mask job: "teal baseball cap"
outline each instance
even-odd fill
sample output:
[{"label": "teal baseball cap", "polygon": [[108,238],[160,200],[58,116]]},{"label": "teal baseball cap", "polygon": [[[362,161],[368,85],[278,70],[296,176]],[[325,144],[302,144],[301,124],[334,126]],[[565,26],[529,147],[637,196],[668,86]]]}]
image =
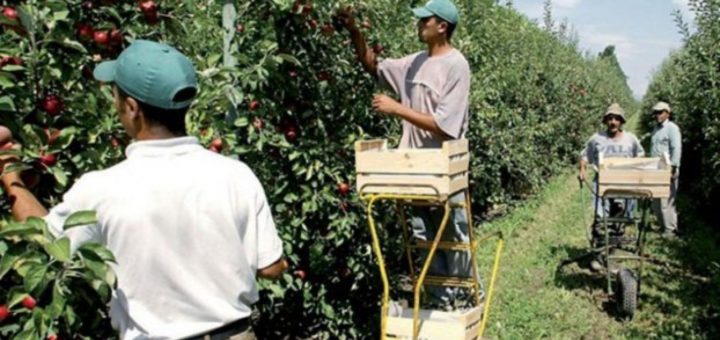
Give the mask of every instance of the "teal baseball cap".
[{"label": "teal baseball cap", "polygon": [[[116,60],[102,62],[94,70],[93,75],[97,80],[105,82],[112,82],[132,97],[144,103],[163,109],[180,109],[189,106],[197,93],[197,81],[194,67],[190,59],[176,49],[166,44],[144,40],[136,40],[121,53]],[[189,99],[187,95],[188,91],[192,94]],[[184,95],[178,96],[181,90]]]},{"label": "teal baseball cap", "polygon": [[413,9],[414,15],[418,18],[425,18],[433,16],[436,16],[452,24],[457,25],[459,21],[459,13],[457,8],[453,2],[449,0],[429,0],[424,6]]}]

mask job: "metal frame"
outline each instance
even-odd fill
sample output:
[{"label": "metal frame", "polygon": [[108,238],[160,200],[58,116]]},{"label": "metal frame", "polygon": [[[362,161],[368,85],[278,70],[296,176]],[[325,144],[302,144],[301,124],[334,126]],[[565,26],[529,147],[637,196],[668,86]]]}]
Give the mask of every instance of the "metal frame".
[{"label": "metal frame", "polygon": [[[471,260],[471,277],[466,279],[431,282],[435,284],[472,288],[475,296],[475,301],[478,306],[482,303],[480,295],[480,286],[477,273],[478,270],[475,249],[479,243],[494,237],[498,237],[492,274],[479,332],[478,339],[482,337],[489,314],[493,291],[499,265],[500,256],[504,242],[502,233],[498,232],[484,237],[476,242],[473,233],[470,192],[467,188],[454,194],[465,192],[465,203],[450,203],[449,196],[435,195],[418,195],[385,193],[363,194],[364,186],[360,191],[361,200],[367,201],[367,217],[373,244],[372,248],[376,256],[383,285],[383,293],[381,309],[381,339],[385,339],[387,332],[389,301],[389,282],[387,273],[373,214],[373,209],[376,202],[384,200],[395,201],[398,214],[401,220],[404,244],[414,288],[413,315],[413,339],[418,339],[420,328],[420,312],[421,290],[426,281],[429,268],[437,249],[469,250]],[[433,241],[415,245],[411,244],[409,229],[404,210],[405,205],[416,206],[440,206],[444,208],[443,218]],[[444,232],[448,222],[450,211],[454,208],[465,208],[468,220],[468,227],[469,243],[441,241]],[[416,271],[411,250],[417,248],[425,248],[430,249],[416,281]]]}]

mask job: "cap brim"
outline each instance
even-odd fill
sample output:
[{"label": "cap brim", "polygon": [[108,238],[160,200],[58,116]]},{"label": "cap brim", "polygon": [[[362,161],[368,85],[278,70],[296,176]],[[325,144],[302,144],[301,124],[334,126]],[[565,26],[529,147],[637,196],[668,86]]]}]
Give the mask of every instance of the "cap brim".
[{"label": "cap brim", "polygon": [[104,82],[113,82],[114,78],[116,65],[116,61],[105,61],[96,66],[93,72],[94,79]]},{"label": "cap brim", "polygon": [[416,8],[412,10],[413,13],[415,17],[420,18],[420,19],[430,17],[436,15],[425,8],[423,7],[419,7],[421,8]]}]

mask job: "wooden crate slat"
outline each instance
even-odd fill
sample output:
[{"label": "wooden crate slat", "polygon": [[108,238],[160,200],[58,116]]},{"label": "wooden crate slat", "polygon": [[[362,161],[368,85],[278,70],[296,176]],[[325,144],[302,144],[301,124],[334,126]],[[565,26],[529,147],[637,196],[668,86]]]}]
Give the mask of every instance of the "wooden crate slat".
[{"label": "wooden crate slat", "polygon": [[375,149],[382,150],[387,149],[387,139],[375,139],[373,140],[356,141],[355,146],[355,150],[357,153],[369,150],[373,150]]},{"label": "wooden crate slat", "polygon": [[599,184],[611,184],[615,183],[622,184],[665,184],[670,185],[670,179],[671,175],[669,171],[655,170],[642,171],[636,170],[620,170],[616,171],[610,170],[601,171],[599,175]]},{"label": "wooden crate slat", "polygon": [[622,166],[634,165],[659,164],[661,159],[658,157],[650,158],[646,157],[632,158],[621,158],[618,157],[614,158],[605,158],[600,165],[601,168],[610,168]]},{"label": "wooden crate slat", "polygon": [[460,173],[468,171],[470,162],[469,155],[470,154],[466,154],[462,157],[455,158],[450,160],[449,168],[447,173],[450,175],[454,175]]},{"label": "wooden crate slat", "polygon": [[[448,177],[438,176],[419,176],[397,175],[391,175],[357,174],[357,188],[359,192],[372,193],[385,193],[416,194],[425,195],[448,194],[447,190],[450,186],[450,181]],[[436,187],[437,191],[432,189]]]},{"label": "wooden crate slat", "polygon": [[387,150],[387,140],[373,140],[369,141],[359,141],[355,143],[356,154],[357,190],[362,193],[374,193],[432,195],[446,197],[468,187],[468,169],[470,165],[470,159],[467,140],[445,141],[441,149],[395,149]]},{"label": "wooden crate slat", "polygon": [[451,156],[462,153],[467,153],[469,148],[469,143],[467,139],[462,139],[458,140],[444,141],[442,149],[446,156]]},{"label": "wooden crate slat", "polygon": [[436,152],[426,152],[422,153],[402,150],[402,152],[362,152],[356,155],[356,171],[359,173],[387,173],[410,174],[447,174],[449,170],[449,158],[441,159]]},{"label": "wooden crate slat", "polygon": [[[482,306],[471,309],[464,313],[421,310],[420,315],[421,320],[420,339],[453,339],[470,340],[476,338],[482,314]],[[394,316],[388,317],[388,324],[387,335],[403,339],[407,339],[412,338],[413,326],[412,308],[407,308],[402,311],[402,316]]]},{"label": "wooden crate slat", "polygon": [[461,176],[457,175],[454,177],[450,179],[448,194],[452,194],[453,193],[458,192],[468,187],[469,183],[469,180],[466,172]]},{"label": "wooden crate slat", "polygon": [[606,193],[607,190],[623,190],[643,192],[644,191],[649,191],[652,195],[653,198],[668,198],[670,195],[670,189],[669,185],[655,185],[639,186],[635,184],[620,184],[606,185],[600,184],[599,189],[599,195],[602,196]]}]

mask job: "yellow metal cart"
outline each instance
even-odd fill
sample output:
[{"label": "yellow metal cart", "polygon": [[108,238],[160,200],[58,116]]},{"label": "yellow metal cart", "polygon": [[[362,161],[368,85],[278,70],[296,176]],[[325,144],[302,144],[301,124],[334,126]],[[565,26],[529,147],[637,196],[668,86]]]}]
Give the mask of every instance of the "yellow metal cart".
[{"label": "yellow metal cart", "polygon": [[[388,149],[386,140],[359,141],[355,144],[356,158],[357,185],[360,196],[367,204],[367,217],[373,243],[372,247],[377,259],[383,285],[383,294],[381,312],[381,338],[444,339],[478,339],[482,337],[488,316],[503,243],[502,234],[498,232],[476,240],[473,234],[470,192],[468,188],[469,153],[467,140],[445,141],[441,149]],[[382,201],[394,201],[401,224],[410,274],[413,279],[413,289],[414,297],[412,313],[404,312],[399,315],[389,315],[390,285],[373,214],[375,204]],[[425,285],[464,287],[472,291],[476,307],[464,311],[448,312],[421,309],[421,291]],[[442,208],[444,212],[442,220],[433,241],[412,240],[405,213],[405,206],[434,206]],[[471,263],[471,277],[451,277],[429,276],[428,271],[437,249],[469,252]],[[488,291],[484,302],[481,298],[481,289],[478,279],[475,249],[481,242],[497,237],[494,263]],[[469,242],[453,242],[441,240],[452,210],[459,208],[467,210]],[[418,274],[413,257],[413,249],[428,249],[428,254]],[[454,202],[449,198],[464,192],[464,202]]]}]

